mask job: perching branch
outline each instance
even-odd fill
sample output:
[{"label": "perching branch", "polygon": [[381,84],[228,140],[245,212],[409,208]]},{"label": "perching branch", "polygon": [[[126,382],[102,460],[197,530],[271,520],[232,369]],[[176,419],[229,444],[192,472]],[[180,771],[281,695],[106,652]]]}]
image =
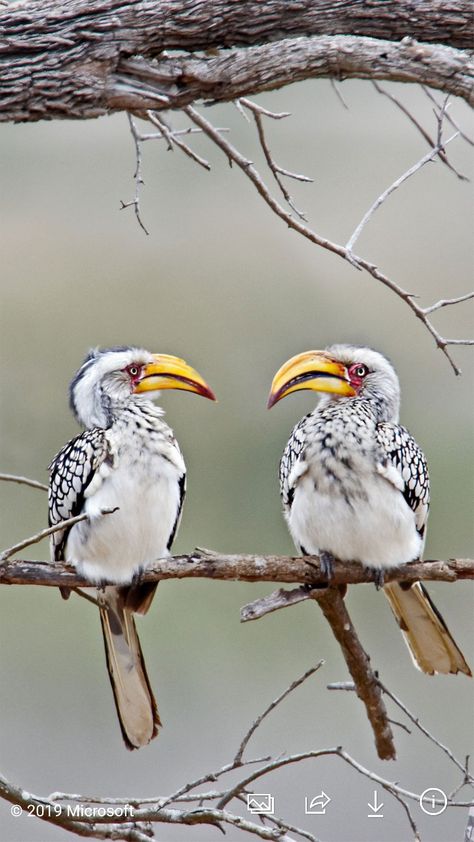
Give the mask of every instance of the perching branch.
[{"label": "perching branch", "polygon": [[[249,742],[265,718],[293,691],[324,665],[321,660],[279,695],[255,720],[242,739],[231,763],[182,786],[174,793],[163,798],[134,798],[130,800],[55,793],[47,798],[34,795],[0,777],[0,796],[22,809],[72,833],[86,837],[144,842],[155,837],[150,823],[157,822],[185,825],[204,824],[223,830],[226,825],[266,840],[299,838],[317,842],[313,834],[275,815],[262,816],[260,824],[228,808],[233,800],[239,805],[252,797],[252,787],[262,778],[286,766],[333,754],[360,773],[378,783],[400,803],[416,840],[421,839],[407,801],[422,797],[384,779],[364,767],[341,748],[317,749],[298,754],[247,760],[243,759]],[[294,591],[280,590],[244,609],[248,620],[307,598],[318,601],[340,645],[354,683],[334,685],[335,689],[354,689],[365,706],[372,728],[379,757],[393,760],[396,756],[391,724],[383,699],[383,693],[392,700],[426,737],[444,752],[464,776],[448,798],[448,806],[466,806],[466,802],[455,801],[457,794],[465,786],[474,783],[466,761],[464,765],[414,717],[402,702],[382,684],[370,665],[370,659],[362,647],[346,609],[340,590],[342,582],[372,581],[370,574],[359,565],[335,562],[331,588],[310,587],[327,583],[316,557],[231,556],[197,548],[192,554],[157,561],[143,577],[147,582],[168,578],[204,577],[225,580],[306,582]],[[0,584],[43,584],[74,588],[87,585],[68,564],[10,560],[9,555],[86,516],[82,515],[42,531],[3,553],[4,561],[0,565]],[[448,581],[474,577],[474,560],[453,560],[448,562],[432,562],[404,565],[396,571],[387,571],[386,579],[398,578],[407,581],[424,578]],[[224,789],[195,792],[207,782],[213,782],[241,768],[245,774]],[[41,486],[28,478],[0,474],[0,479],[15,481],[36,488]],[[82,811],[78,806],[85,803],[87,807]]]},{"label": "perching branch", "polygon": [[[301,583],[314,586],[327,584],[327,579],[319,568],[319,559],[315,556],[308,557],[247,554],[226,554],[197,549],[190,554],[170,557],[156,562],[143,573],[143,582],[153,582],[171,579],[204,578],[220,581],[270,582]],[[9,558],[0,564],[0,584],[19,585],[39,585],[53,587],[87,587],[89,583],[72,567],[64,563]],[[404,564],[399,567],[385,571],[384,581],[432,581],[453,582],[474,578],[474,559],[450,559]],[[355,562],[336,562],[334,566],[334,577],[331,581],[334,585],[374,583],[374,575]],[[310,591],[305,598],[312,598]]]},{"label": "perching branch", "polygon": [[[395,749],[389,722],[376,677],[370,666],[370,661],[356,634],[337,586],[373,581],[373,575],[356,563],[334,562],[333,587],[320,589],[307,587],[327,584],[326,576],[321,572],[318,557],[292,557],[237,555],[225,555],[197,549],[193,554],[173,557],[158,561],[143,574],[143,581],[158,581],[171,578],[209,578],[213,580],[303,582],[307,584],[292,591],[281,590],[242,608],[241,620],[257,619],[272,611],[308,599],[317,599],[340,646],[357,689],[357,694],[364,704],[373,729],[378,753],[382,759],[395,758]],[[76,570],[65,564],[19,560],[13,561],[6,558],[0,565],[0,584],[33,584],[75,589],[87,587],[89,583],[79,575]],[[474,560],[453,560],[445,562],[437,561],[403,565],[396,569],[386,571],[385,580],[414,581],[421,580],[453,581],[466,578],[474,578]],[[19,547],[23,548],[29,541],[23,541]],[[51,530],[43,530],[44,536]]]}]

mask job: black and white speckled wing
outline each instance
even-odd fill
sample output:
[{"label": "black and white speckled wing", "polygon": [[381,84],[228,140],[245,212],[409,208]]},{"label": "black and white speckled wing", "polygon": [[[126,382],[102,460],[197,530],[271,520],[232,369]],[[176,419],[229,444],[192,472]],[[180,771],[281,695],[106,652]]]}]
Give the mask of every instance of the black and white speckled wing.
[{"label": "black and white speckled wing", "polygon": [[167,542],[167,550],[170,551],[179,525],[181,518],[184,501],[186,493],[186,475],[184,472],[179,479],[179,499],[177,512],[173,527]]},{"label": "black and white speckled wing", "polygon": [[402,426],[388,423],[382,423],[377,426],[377,439],[390,464],[395,467],[402,480],[401,491],[407,503],[415,513],[417,530],[423,537],[428,515],[430,496],[430,486],[428,469],[425,457],[422,451],[406,428]]},{"label": "black and white speckled wing", "polygon": [[[109,451],[105,431],[99,428],[95,428],[84,432],[70,441],[61,449],[52,462],[49,468],[50,476],[48,500],[49,504],[49,521],[50,527],[81,513],[85,491],[92,480],[97,469],[107,457]],[[69,530],[65,529],[54,533],[51,537],[51,554],[53,560],[62,560],[64,548]]]},{"label": "black and white speckled wing", "polygon": [[293,429],[282,456],[279,469],[280,491],[285,509],[290,509],[293,501],[294,493],[294,482],[292,482],[294,474],[294,469],[298,462],[303,459],[306,443],[306,430],[309,416],[305,416]]}]

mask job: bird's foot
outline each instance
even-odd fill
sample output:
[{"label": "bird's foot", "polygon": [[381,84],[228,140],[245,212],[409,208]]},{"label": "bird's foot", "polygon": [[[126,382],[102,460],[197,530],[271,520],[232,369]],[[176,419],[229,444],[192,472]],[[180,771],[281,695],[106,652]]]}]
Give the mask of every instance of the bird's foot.
[{"label": "bird's foot", "polygon": [[330,553],[326,551],[321,551],[319,556],[320,560],[320,569],[322,574],[330,581],[334,576],[334,556]]},{"label": "bird's foot", "polygon": [[131,585],[134,586],[140,585],[142,581],[144,572],[144,568],[143,567],[139,567],[138,569],[134,571],[131,581]]},{"label": "bird's foot", "polygon": [[384,572],[382,568],[369,568],[371,573],[373,574],[376,590],[380,590],[384,585]]}]

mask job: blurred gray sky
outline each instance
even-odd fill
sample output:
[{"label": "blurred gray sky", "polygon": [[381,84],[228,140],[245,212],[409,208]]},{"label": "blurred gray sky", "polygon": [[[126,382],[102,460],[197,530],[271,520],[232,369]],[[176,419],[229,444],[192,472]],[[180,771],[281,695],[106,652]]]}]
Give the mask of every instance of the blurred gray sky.
[{"label": "blurred gray sky", "polygon": [[[266,413],[266,398],[273,373],[291,354],[336,341],[365,342],[387,354],[398,368],[402,385],[402,419],[425,450],[430,464],[433,492],[426,558],[464,557],[472,552],[472,350],[454,349],[464,375],[458,378],[406,305],[370,278],[300,238],[272,214],[245,179],[203,138],[193,138],[193,147],[212,162],[209,174],[178,152],[167,152],[163,142],[145,145],[142,212],[150,237],[137,226],[132,210],[119,211],[120,201],[133,198],[134,151],[125,115],[90,122],[2,126],[0,171],[2,252],[1,363],[2,470],[44,480],[51,456],[78,431],[67,407],[67,384],[90,346],[129,342],[185,357],[206,377],[220,398],[217,406],[182,393],[165,393],[162,404],[184,450],[190,486],[176,552],[199,545],[230,551],[287,552],[293,549],[281,516],[277,477],[278,459],[293,424],[315,404],[310,393],[300,393]],[[123,749],[106,675],[98,619],[92,607],[76,599],[63,604],[56,591],[38,588],[2,588],[1,772],[37,794],[57,790],[116,795],[164,795],[184,781],[229,761],[249,723],[287,684],[322,657],[327,666],[271,717],[256,738],[251,755],[341,744],[363,764],[410,789],[454,788],[460,778],[432,746],[397,729],[397,764],[378,762],[361,704],[349,694],[329,694],[326,683],[347,678],[343,660],[316,607],[303,605],[240,628],[238,607],[272,587],[204,582],[163,583],[150,615],[139,624],[142,642],[165,728],[149,748],[131,755]],[[347,82],[341,87],[349,108],[345,110],[327,81],[305,83],[257,99],[267,107],[293,112],[288,120],[268,123],[267,135],[279,164],[314,177],[314,185],[289,184],[316,231],[343,244],[372,201],[427,150],[424,141],[411,124],[367,83]],[[466,293],[472,285],[472,188],[438,162],[429,164],[385,203],[364,231],[357,250],[425,303]],[[369,586],[353,589],[347,600],[362,639],[385,683],[461,758],[472,749],[472,688],[465,677],[430,678],[415,672],[384,598]],[[388,797],[384,819],[373,828],[365,816],[373,785],[329,758],[261,782],[276,795],[278,812],[331,842],[398,842],[408,831],[403,809]],[[3,547],[46,525],[46,502],[42,493],[10,485],[1,487]],[[472,586],[468,584],[429,588],[458,640],[473,662]],[[254,130],[231,105],[205,110],[215,125],[231,127],[231,140],[263,170]],[[65,835],[32,819],[11,819],[8,806],[0,803],[0,834],[11,842],[55,841]],[[460,839],[467,819],[464,810],[451,810],[434,821],[413,807],[425,842]],[[445,336],[468,337],[472,327],[471,302],[436,314],[433,320]],[[431,105],[421,90],[390,86],[434,134]],[[324,818],[304,817],[304,797],[322,789],[335,800]],[[453,163],[470,176],[469,147],[458,138],[448,149]],[[207,842],[212,831],[196,828],[185,831],[167,830],[166,839]],[[467,132],[474,129],[467,107],[454,101],[451,111]],[[29,558],[47,558],[47,545],[29,549]]]}]

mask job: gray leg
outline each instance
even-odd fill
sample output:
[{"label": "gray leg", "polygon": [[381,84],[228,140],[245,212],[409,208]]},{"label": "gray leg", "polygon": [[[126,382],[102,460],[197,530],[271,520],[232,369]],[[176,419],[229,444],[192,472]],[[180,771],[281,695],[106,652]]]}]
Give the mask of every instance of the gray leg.
[{"label": "gray leg", "polygon": [[320,551],[320,562],[321,572],[327,577],[328,581],[333,578],[334,572],[334,556],[330,553],[326,551]]}]

